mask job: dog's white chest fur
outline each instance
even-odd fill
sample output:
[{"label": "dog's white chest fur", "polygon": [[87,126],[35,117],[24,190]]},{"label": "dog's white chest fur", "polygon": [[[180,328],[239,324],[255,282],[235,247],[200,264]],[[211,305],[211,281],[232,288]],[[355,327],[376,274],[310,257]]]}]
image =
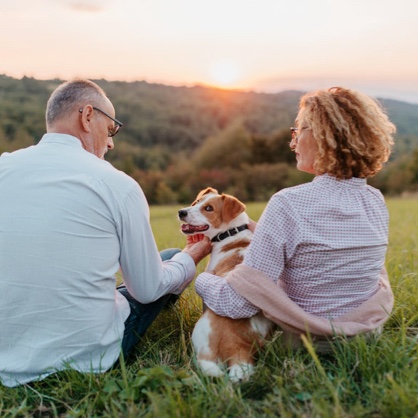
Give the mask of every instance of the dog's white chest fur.
[{"label": "dog's white chest fur", "polygon": [[[251,239],[253,234],[250,230],[240,231],[239,236],[235,236],[227,238],[220,242],[213,243],[212,249],[209,262],[205,271],[212,272],[216,271],[216,267],[226,260],[230,259],[233,256],[243,258],[248,247],[237,247],[233,245],[238,240],[242,241],[244,240],[249,242]],[[239,221],[241,225],[246,224],[249,222],[248,216],[245,213],[245,217],[241,216],[242,220]],[[232,264],[231,269],[235,266]],[[225,276],[222,273],[221,276]]]}]

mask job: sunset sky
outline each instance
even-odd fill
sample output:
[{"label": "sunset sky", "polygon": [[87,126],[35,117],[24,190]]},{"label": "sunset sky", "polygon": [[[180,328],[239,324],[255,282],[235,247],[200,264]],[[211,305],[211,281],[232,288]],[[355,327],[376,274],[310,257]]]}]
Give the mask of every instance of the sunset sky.
[{"label": "sunset sky", "polygon": [[229,88],[273,92],[290,89],[307,90],[338,85],[358,89],[376,97],[391,98],[418,103],[418,1],[412,0],[143,0],[0,0],[0,12],[2,23],[0,27],[0,73],[19,78],[25,75],[40,79],[84,77],[112,80],[143,80],[173,85],[188,85],[201,84]]}]

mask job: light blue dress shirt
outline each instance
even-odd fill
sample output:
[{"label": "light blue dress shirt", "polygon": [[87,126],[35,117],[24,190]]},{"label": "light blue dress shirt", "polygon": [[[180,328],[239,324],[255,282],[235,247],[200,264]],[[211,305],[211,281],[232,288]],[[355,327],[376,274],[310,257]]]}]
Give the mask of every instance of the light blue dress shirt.
[{"label": "light blue dress shirt", "polygon": [[68,135],[49,133],[44,136],[38,145],[2,155],[0,161],[0,376],[3,385],[12,386],[31,381],[70,366],[80,371],[102,372],[111,367],[119,356],[125,321],[130,311],[128,301],[115,290],[115,274],[122,268],[125,283],[131,294],[141,303],[149,303],[168,293],[180,293],[195,277],[195,264],[190,256],[182,252],[167,262],[162,263],[149,222],[149,207],[141,189],[134,180],[105,161],[84,150],[79,139]]}]

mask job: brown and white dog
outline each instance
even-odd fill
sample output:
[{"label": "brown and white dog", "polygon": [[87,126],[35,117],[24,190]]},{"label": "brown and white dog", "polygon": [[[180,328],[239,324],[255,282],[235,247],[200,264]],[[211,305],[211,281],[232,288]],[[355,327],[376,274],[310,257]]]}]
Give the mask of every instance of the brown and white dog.
[{"label": "brown and white dog", "polygon": [[[246,380],[253,372],[255,354],[263,344],[272,327],[272,322],[267,319],[260,313],[251,318],[235,319],[219,316],[206,307],[202,316],[195,325],[192,336],[193,345],[196,353],[198,365],[206,375],[218,377],[223,375],[222,365],[227,364],[231,381]],[[253,234],[248,228],[249,218],[245,211],[245,205],[234,197],[226,194],[219,195],[216,189],[208,188],[201,191],[191,206],[178,211],[179,219],[184,222],[181,229],[184,234],[204,234],[212,240],[212,251],[206,271],[218,276],[223,277],[237,265],[243,261],[244,254],[249,244]]]}]

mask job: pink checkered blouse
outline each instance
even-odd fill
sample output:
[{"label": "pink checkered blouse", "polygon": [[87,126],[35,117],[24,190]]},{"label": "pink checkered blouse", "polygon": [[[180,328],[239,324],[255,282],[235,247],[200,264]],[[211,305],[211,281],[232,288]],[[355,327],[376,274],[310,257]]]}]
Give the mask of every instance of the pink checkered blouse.
[{"label": "pink checkered blouse", "polygon": [[[244,259],[244,264],[265,273],[275,282],[280,281],[289,297],[307,312],[327,318],[336,318],[348,312],[370,298],[378,290],[379,274],[384,265],[388,239],[388,213],[382,194],[375,188],[368,186],[365,179],[354,178],[347,180],[340,180],[328,175],[320,175],[309,183],[281,190],[272,197],[258,223],[253,240]],[[235,292],[225,279],[204,272],[198,276],[195,284],[197,293],[203,298],[206,305],[220,315],[235,318],[250,317],[260,310]]]}]

